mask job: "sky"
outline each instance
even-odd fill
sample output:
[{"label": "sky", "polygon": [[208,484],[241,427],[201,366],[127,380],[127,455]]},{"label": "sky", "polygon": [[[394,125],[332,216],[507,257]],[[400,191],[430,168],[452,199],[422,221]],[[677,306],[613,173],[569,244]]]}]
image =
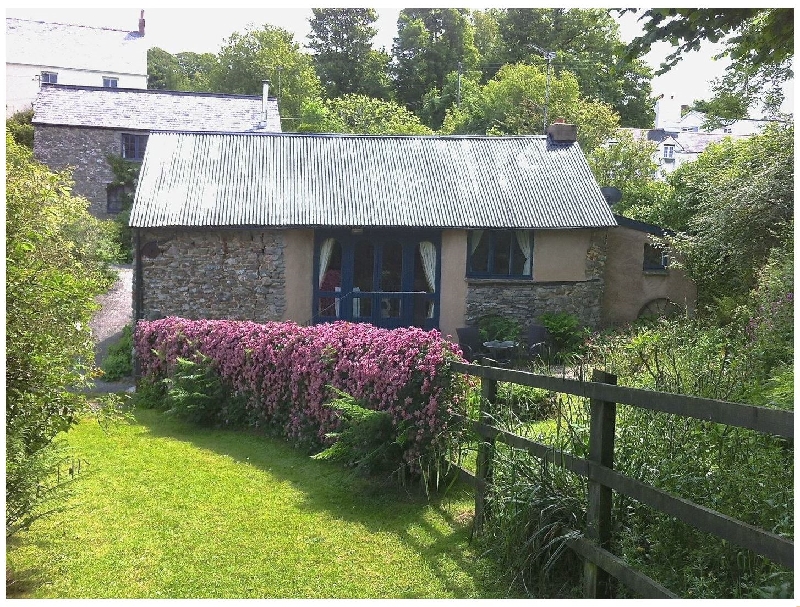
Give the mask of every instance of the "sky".
[{"label": "sky", "polygon": [[[232,32],[243,32],[250,26],[258,27],[266,23],[286,29],[294,33],[296,42],[305,47],[310,29],[308,22],[312,15],[311,9],[296,5],[292,8],[145,8],[146,32],[145,37],[151,45],[159,47],[173,54],[183,51],[216,53]],[[711,80],[722,75],[729,62],[712,58],[723,47],[719,44],[705,43],[699,51],[687,54],[683,60],[666,74],[655,78],[652,86],[654,95],[674,93],[682,104],[691,104],[694,100],[710,98]],[[38,8],[16,9],[8,8],[5,16],[132,30],[137,30],[140,11],[136,8]],[[370,6],[377,6],[378,20],[375,25],[379,31],[373,46],[391,51],[392,41],[396,34],[396,22],[400,8],[386,8],[371,2]],[[628,13],[619,19],[622,40],[627,42],[642,32],[635,15]],[[672,48],[668,43],[658,43],[644,59],[655,70]],[[786,90],[786,101],[782,109],[786,112],[793,112],[793,82]]]}]

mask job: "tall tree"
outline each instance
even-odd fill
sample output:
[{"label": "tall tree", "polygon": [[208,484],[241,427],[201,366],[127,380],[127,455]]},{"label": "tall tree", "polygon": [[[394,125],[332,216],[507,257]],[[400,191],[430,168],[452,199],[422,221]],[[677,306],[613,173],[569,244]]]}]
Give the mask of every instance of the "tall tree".
[{"label": "tall tree", "polygon": [[184,90],[185,81],[176,57],[161,48],[155,47],[147,49],[147,71],[148,77],[147,88],[159,90]]},{"label": "tall tree", "polygon": [[398,19],[398,37],[394,39],[393,52],[395,64],[395,76],[396,98],[414,112],[421,108],[423,96],[432,88],[441,89],[448,74],[459,70],[470,71],[477,66],[479,58],[474,39],[474,29],[470,21],[468,9],[438,8],[434,9],[402,9]]},{"label": "tall tree", "polygon": [[242,34],[235,31],[228,39],[218,53],[218,61],[210,76],[210,86],[213,91],[234,94],[261,94],[263,80],[270,80],[272,84],[271,93],[277,96],[284,130],[293,130],[299,122],[302,100],[317,98],[321,92],[321,85],[314,69],[311,56],[301,51],[300,47],[294,40],[293,34],[284,29],[265,24],[261,29],[249,29]]},{"label": "tall tree", "polygon": [[[704,41],[724,43],[724,48],[717,58],[728,57],[732,60],[724,77],[716,80],[713,87],[714,96],[704,104],[711,118],[710,127],[747,117],[750,111],[764,111],[768,116],[776,113],[783,100],[782,84],[793,77],[791,66],[794,48],[794,8],[717,8],[705,9],[675,8],[670,9],[646,9],[639,17],[644,33],[632,41],[628,49],[628,57],[648,52],[654,42],[668,40],[676,49],[668,55],[656,73],[663,74],[676,65],[687,52],[698,50]],[[641,9],[623,9],[636,11]]]},{"label": "tall tree", "polygon": [[386,101],[355,94],[349,94],[338,98],[323,100],[307,100],[303,103],[302,120],[299,131],[326,133],[385,134],[414,135],[429,135],[434,133],[421,122],[418,117],[396,102]]},{"label": "tall tree", "polygon": [[386,52],[372,50],[372,41],[377,32],[373,25],[377,19],[376,10],[367,8],[315,8],[309,21],[311,28],[308,47],[314,51],[314,64],[321,82],[328,96],[332,98],[351,93],[387,98],[391,92],[388,71],[389,58]]},{"label": "tall tree", "polygon": [[[652,70],[638,58],[625,59],[625,46],[620,39],[619,26],[606,9],[550,8],[512,8],[494,12],[505,51],[504,63],[524,62],[551,68],[556,74],[568,69],[578,80],[582,97],[596,99],[612,106],[619,115],[623,126],[646,128],[651,126],[654,118],[654,102],[651,91]],[[548,62],[547,53],[553,53]]]}]

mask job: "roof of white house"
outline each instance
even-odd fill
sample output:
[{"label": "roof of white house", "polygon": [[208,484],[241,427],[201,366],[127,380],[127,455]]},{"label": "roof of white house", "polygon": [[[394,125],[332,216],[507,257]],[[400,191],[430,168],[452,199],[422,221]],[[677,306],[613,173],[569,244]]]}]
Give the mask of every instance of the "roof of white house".
[{"label": "roof of white house", "polygon": [[298,227],[323,226],[473,228],[587,228],[616,226],[615,219],[577,143],[558,144],[544,136],[509,137],[437,136],[399,136],[197,133],[159,132],[150,134],[129,223],[133,227],[205,226],[253,226]]},{"label": "roof of white house", "polygon": [[106,28],[6,18],[6,63],[67,69],[86,70],[124,74],[147,75],[146,55],[147,49],[144,37],[138,31],[128,31]]},{"label": "roof of white house", "polygon": [[174,130],[247,132],[254,131],[281,132],[281,126],[277,100],[268,97],[265,117],[262,96],[229,95],[208,93],[43,84],[34,104],[34,125],[56,125],[135,130]]}]

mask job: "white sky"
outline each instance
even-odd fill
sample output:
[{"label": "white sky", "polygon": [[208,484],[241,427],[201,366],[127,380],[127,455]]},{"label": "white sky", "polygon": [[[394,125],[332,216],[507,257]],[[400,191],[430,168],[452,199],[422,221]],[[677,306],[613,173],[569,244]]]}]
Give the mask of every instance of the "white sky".
[{"label": "white sky", "polygon": [[[183,51],[216,53],[226,38],[234,32],[242,32],[250,25],[257,27],[267,23],[284,28],[294,33],[296,42],[305,47],[310,29],[308,22],[312,15],[311,8],[299,7],[292,8],[145,8],[146,32],[145,36],[150,45],[159,47],[173,54]],[[722,46],[706,43],[701,51],[690,53],[675,67],[666,74],[653,80],[653,94],[675,93],[682,104],[691,104],[693,100],[710,98],[710,82],[724,72],[728,61],[714,61],[712,57]],[[13,17],[133,30],[137,30],[140,8],[40,8],[14,9],[10,8],[6,10],[6,17]],[[372,3],[376,8],[379,18],[376,24],[379,31],[374,42],[374,46],[391,51],[392,40],[396,35],[396,21],[400,8],[388,8]],[[635,16],[629,13],[620,19],[621,37],[626,43],[641,32]],[[673,48],[667,43],[660,43],[644,59],[656,70],[662,59]],[[782,111],[793,112],[793,82],[786,87],[786,100]],[[349,4],[333,3],[340,6]]]}]

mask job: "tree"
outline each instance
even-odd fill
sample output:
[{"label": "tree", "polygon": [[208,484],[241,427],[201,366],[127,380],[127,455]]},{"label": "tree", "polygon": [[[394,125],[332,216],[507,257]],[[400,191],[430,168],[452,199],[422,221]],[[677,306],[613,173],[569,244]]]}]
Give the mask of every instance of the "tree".
[{"label": "tree", "polygon": [[552,8],[512,8],[494,12],[505,51],[504,63],[530,63],[546,71],[548,64],[546,53],[553,53],[548,65],[556,74],[568,70],[577,78],[582,96],[587,99],[596,99],[612,106],[620,116],[621,124],[630,127],[650,128],[654,118],[654,102],[651,91],[652,71],[643,61],[634,57],[625,59],[625,46],[620,39],[619,26],[606,9]]},{"label": "tree", "polygon": [[755,285],[756,277],[776,243],[790,241],[793,232],[794,172],[793,127],[773,126],[760,135],[737,141],[729,139],[708,148],[692,163],[684,165],[670,175],[670,182],[674,189],[673,206],[683,212],[681,231],[673,244],[684,254],[687,273],[697,282],[700,302],[707,304],[724,297],[742,299]]},{"label": "tree", "polygon": [[201,92],[210,91],[210,78],[212,73],[216,67],[218,60],[216,55],[209,53],[179,52],[175,56],[182,74],[186,81],[186,90]]},{"label": "tree", "polygon": [[294,126],[299,123],[301,105],[304,99],[312,99],[321,95],[321,85],[314,69],[311,56],[302,52],[290,32],[267,24],[260,29],[251,29],[242,34],[235,32],[228,39],[218,53],[218,60],[210,76],[210,86],[213,91],[232,94],[262,94],[262,80],[270,80],[272,84],[271,92],[278,97],[282,123]]},{"label": "tree", "polygon": [[794,8],[722,8],[702,9],[646,9],[639,18],[645,34],[634,39],[628,47],[628,57],[648,52],[654,42],[665,40],[678,48],[666,57],[656,74],[666,73],[688,52],[698,50],[704,41],[724,42],[725,48],[716,58],[729,57],[732,61],[724,77],[714,82],[714,96],[705,108],[717,119],[711,125],[722,124],[746,117],[749,111],[762,103],[767,114],[774,114],[784,98],[779,86],[792,77],[793,37]]},{"label": "tree", "polygon": [[[476,86],[463,91],[461,107],[448,110],[442,129],[443,133],[504,135],[545,134],[544,110],[547,104],[548,123],[558,117],[578,125],[578,140],[585,152],[589,152],[612,135],[619,126],[618,117],[609,106],[595,101],[588,101],[580,97],[577,79],[569,71],[552,77],[548,87],[546,74],[535,66],[520,64],[510,64],[502,67],[495,77],[482,87]],[[549,88],[549,97],[546,101],[546,92]]]},{"label": "tree", "polygon": [[448,74],[459,70],[470,71],[477,66],[479,57],[474,41],[474,30],[469,18],[469,11],[465,9],[438,8],[434,9],[405,9],[401,11],[398,20],[398,37],[394,39],[393,52],[395,63],[395,78],[396,98],[414,112],[421,108],[423,96],[432,88],[441,89]]},{"label": "tree", "polygon": [[183,52],[173,55],[157,47],[149,48],[147,53],[148,75],[148,89],[187,91],[195,91],[200,92],[209,90],[209,76],[213,69],[217,60],[215,55],[210,53],[199,54],[191,52]]},{"label": "tree", "polygon": [[397,103],[367,97],[363,95],[350,94],[338,98],[326,100],[307,100],[303,103],[302,116],[303,120],[298,130],[307,132],[332,133],[422,135],[434,134],[429,128],[420,122],[419,118]]},{"label": "tree", "polygon": [[631,218],[650,222],[656,217],[651,211],[654,207],[658,207],[670,196],[671,188],[665,181],[658,179],[659,165],[654,161],[653,156],[657,149],[657,143],[643,139],[637,139],[629,130],[619,129],[611,143],[597,146],[586,158],[600,186],[617,187],[622,193],[622,199],[614,205],[614,212]]},{"label": "tree", "polygon": [[41,513],[42,502],[50,497],[58,486],[51,477],[51,467],[58,459],[53,447],[55,436],[70,427],[86,399],[79,389],[88,385],[94,361],[94,354],[89,321],[96,306],[94,298],[110,286],[107,270],[107,261],[102,252],[112,250],[106,225],[88,214],[88,201],[70,195],[71,179],[67,173],[52,173],[34,159],[30,150],[16,143],[7,130],[6,140],[6,536],[26,527]]},{"label": "tree", "polygon": [[309,36],[309,46],[314,52],[314,65],[328,97],[337,97],[352,93],[358,93],[387,99],[391,92],[388,70],[389,57],[386,53],[372,50],[372,40],[377,32],[373,25],[378,18],[375,9],[359,8],[327,8],[325,9],[312,9],[314,17],[309,20],[312,32]]},{"label": "tree", "polygon": [[18,111],[8,118],[6,122],[7,130],[18,144],[22,145],[32,150],[34,141],[34,129],[32,123],[34,112],[32,108],[28,110]]}]

